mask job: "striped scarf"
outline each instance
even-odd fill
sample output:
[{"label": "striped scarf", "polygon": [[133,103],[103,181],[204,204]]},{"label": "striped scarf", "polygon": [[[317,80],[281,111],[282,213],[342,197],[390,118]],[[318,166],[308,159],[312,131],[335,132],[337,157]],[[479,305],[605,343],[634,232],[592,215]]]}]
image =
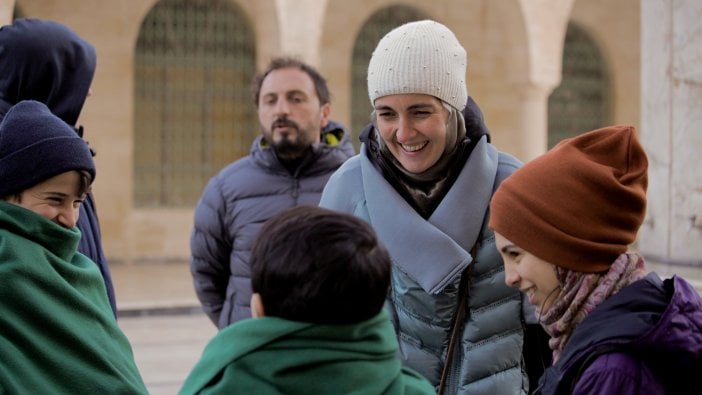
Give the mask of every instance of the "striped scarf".
[{"label": "striped scarf", "polygon": [[574,271],[560,267],[556,267],[557,276],[560,284],[560,291],[556,298],[556,302],[542,315],[540,309],[536,310],[537,318],[550,336],[549,346],[553,351],[553,364],[557,362],[561,353],[577,325],[602,302],[628,285],[643,278],[646,274],[645,263],[640,255],[633,253],[624,253],[615,260],[608,271],[599,273],[587,273]]}]

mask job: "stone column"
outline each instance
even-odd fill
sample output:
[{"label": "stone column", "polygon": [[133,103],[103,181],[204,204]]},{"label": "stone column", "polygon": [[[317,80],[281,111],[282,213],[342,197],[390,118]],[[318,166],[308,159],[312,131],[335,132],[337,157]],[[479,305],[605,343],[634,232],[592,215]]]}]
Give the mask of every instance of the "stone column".
[{"label": "stone column", "polygon": [[547,141],[548,119],[547,115],[548,97],[553,88],[553,84],[539,84],[535,83],[529,83],[513,84],[503,89],[493,88],[488,96],[480,99],[479,104],[485,113],[490,112],[486,119],[487,125],[491,132],[493,144],[500,150],[507,152],[526,162],[544,153],[547,147]]},{"label": "stone column", "polygon": [[[487,104],[491,114],[487,122],[493,136],[493,141],[498,148],[514,155],[524,161],[528,161],[544,153],[547,149],[548,133],[548,99],[554,88],[558,86],[561,80],[561,66],[565,33],[575,0],[563,1],[532,2],[524,1],[520,2],[519,14],[524,20],[504,21],[519,26],[523,23],[524,30],[505,28],[501,26],[491,33],[496,35],[517,34],[525,37],[511,37],[508,42],[518,42],[525,40],[522,47],[502,47],[495,46],[487,48],[497,52],[490,53],[499,59],[505,57],[509,59],[505,81],[493,81],[489,91],[482,103]],[[490,2],[491,6],[504,15],[508,10],[499,8],[508,6],[508,2]],[[522,53],[526,54],[526,58],[522,58]]]},{"label": "stone column", "polygon": [[641,81],[642,85],[641,132],[642,141],[649,155],[648,213],[639,235],[638,249],[651,260],[679,268],[702,268],[702,26],[699,22],[702,18],[702,2],[695,0],[647,0],[641,2]]},{"label": "stone column", "polygon": [[0,5],[0,26],[12,23],[12,18],[15,4],[15,0],[3,1]]},{"label": "stone column", "polygon": [[313,0],[276,0],[277,7],[281,48],[282,52],[287,55],[298,56],[304,61],[316,67],[320,66],[320,46],[322,30],[322,23],[327,1]]}]

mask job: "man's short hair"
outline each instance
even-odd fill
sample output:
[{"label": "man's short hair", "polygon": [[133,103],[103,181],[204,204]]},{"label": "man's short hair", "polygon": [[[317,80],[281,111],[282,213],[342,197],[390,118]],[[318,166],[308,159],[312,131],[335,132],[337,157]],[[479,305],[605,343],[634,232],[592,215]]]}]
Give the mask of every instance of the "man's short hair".
[{"label": "man's short hair", "polygon": [[389,288],[391,265],[389,254],[379,241],[371,226],[366,222],[352,215],[312,206],[297,206],[273,217],[265,223],[254,244],[250,261],[253,292],[260,294],[266,316],[273,316],[290,320],[320,324],[350,324],[364,321],[378,314],[382,308]]},{"label": "man's short hair", "polygon": [[278,57],[273,59],[265,70],[254,78],[252,85],[253,96],[255,107],[258,108],[259,104],[261,86],[264,80],[272,71],[287,68],[297,68],[308,74],[314,84],[316,93],[321,105],[330,103],[330,95],[326,80],[315,68],[295,58],[289,57]]}]

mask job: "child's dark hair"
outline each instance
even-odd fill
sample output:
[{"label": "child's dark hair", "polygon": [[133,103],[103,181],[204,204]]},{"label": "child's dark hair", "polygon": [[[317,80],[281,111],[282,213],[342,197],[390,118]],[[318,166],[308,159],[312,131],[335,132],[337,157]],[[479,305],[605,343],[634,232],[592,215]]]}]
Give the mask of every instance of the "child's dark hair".
[{"label": "child's dark hair", "polygon": [[367,320],[378,314],[382,308],[389,288],[391,264],[388,252],[379,242],[371,226],[364,221],[351,215],[313,206],[299,206],[280,213],[266,222],[254,244],[250,261],[251,267],[252,291],[260,294],[266,316],[274,316],[290,320],[320,324],[351,324]]}]

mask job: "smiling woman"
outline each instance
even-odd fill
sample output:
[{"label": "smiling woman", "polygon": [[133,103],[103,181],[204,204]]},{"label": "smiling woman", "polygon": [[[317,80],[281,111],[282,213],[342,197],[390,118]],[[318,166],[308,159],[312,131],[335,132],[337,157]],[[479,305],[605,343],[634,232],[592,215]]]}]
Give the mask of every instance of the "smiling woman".
[{"label": "smiling woman", "polygon": [[487,210],[494,188],[522,164],[513,156],[500,152],[491,144],[477,104],[469,98],[466,83],[467,53],[453,33],[445,26],[435,21],[425,20],[405,24],[393,30],[380,40],[369,62],[367,78],[372,121],[361,134],[361,153],[343,164],[325,186],[320,205],[359,216],[371,223],[393,258],[392,287],[387,305],[396,328],[403,363],[425,375],[440,392],[445,394],[494,393],[525,394],[528,390],[526,366],[533,366],[538,375],[541,359],[530,357],[524,338],[528,330],[544,331],[534,323],[524,328],[523,306],[519,293],[504,284],[501,259],[495,249],[493,233],[486,227]]},{"label": "smiling woman", "polygon": [[[456,142],[456,127],[450,129],[448,123],[449,116],[452,112],[449,106],[444,107],[439,99],[429,95],[417,94],[408,94],[404,95],[390,95],[378,98],[375,103],[374,117],[376,126],[381,137],[381,144],[386,145],[388,150],[404,169],[411,173],[418,174],[423,173],[437,163],[443,154],[452,150]],[[452,138],[448,138],[449,133],[453,133]]]},{"label": "smiling woman", "polygon": [[499,233],[495,233],[496,243],[496,247],[503,257],[505,273],[505,281],[507,285],[519,288],[521,292],[526,294],[530,303],[538,307],[537,312],[548,311],[554,300],[555,292],[560,288],[557,277],[555,265],[545,261],[524,250],[507,239]]},{"label": "smiling woman", "polygon": [[48,393],[67,394],[100,392],[107,393],[144,394],[146,389],[135,364],[130,344],[116,323],[98,267],[87,257],[76,251],[81,234],[76,226],[80,206],[95,176],[95,167],[89,147],[72,128],[50,112],[44,104],[34,101],[21,101],[10,109],[0,125],[0,252],[0,366],[0,387],[8,393]]},{"label": "smiling woman", "polygon": [[634,127],[622,125],[602,128],[563,141],[547,153],[526,164],[502,183],[495,193],[491,205],[490,227],[495,231],[497,248],[504,258],[505,284],[520,289],[537,308],[538,319],[550,336],[549,345],[553,351],[553,366],[547,369],[540,381],[540,394],[699,394],[699,373],[702,369],[702,299],[688,282],[677,276],[664,280],[654,273],[647,273],[644,258],[627,248],[635,240],[646,213],[646,194],[648,182],[648,160]]}]

